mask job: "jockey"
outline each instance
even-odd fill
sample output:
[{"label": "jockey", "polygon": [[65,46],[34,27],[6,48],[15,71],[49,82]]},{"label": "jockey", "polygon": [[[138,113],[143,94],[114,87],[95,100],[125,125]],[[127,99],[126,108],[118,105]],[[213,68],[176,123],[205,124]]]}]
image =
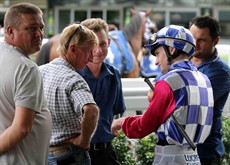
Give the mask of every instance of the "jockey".
[{"label": "jockey", "polygon": [[122,129],[126,136],[130,138],[142,138],[153,132],[156,133],[158,141],[155,150],[155,158],[153,164],[155,165],[168,164],[200,164],[199,156],[197,155],[196,144],[203,143],[209,134],[212,126],[213,106],[213,94],[211,84],[207,76],[198,71],[194,65],[188,60],[195,50],[194,39],[189,30],[181,26],[173,25],[162,28],[158,33],[152,35],[147,45],[146,46],[156,58],[156,64],[160,67],[162,75],[157,81],[155,87],[149,106],[143,115],[135,116],[130,116],[114,120],[112,127],[113,133],[118,136],[119,134],[118,130]]}]

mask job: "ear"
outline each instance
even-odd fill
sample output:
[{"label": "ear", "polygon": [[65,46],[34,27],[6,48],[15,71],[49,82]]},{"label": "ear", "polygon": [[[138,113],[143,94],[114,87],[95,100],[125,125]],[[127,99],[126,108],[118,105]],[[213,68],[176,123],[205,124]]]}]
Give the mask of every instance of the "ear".
[{"label": "ear", "polygon": [[220,37],[218,37],[215,39],[214,39],[213,43],[214,41],[214,46],[216,46],[219,42]]},{"label": "ear", "polygon": [[172,54],[172,56],[177,52],[176,48],[170,47],[169,48],[169,52],[171,56]]},{"label": "ear", "polygon": [[148,8],[147,10],[146,8],[145,14],[146,12],[146,16],[150,16],[152,11],[152,8]]},{"label": "ear", "polygon": [[135,13],[137,13],[135,9],[131,8],[130,11],[130,15],[133,16],[137,14]]},{"label": "ear", "polygon": [[69,47],[70,51],[73,53],[75,53],[77,50],[77,46],[76,48],[75,44],[71,44]]},{"label": "ear", "polygon": [[11,26],[7,26],[5,33],[9,36],[13,35],[14,33],[13,32],[13,28]]},{"label": "ear", "polygon": [[109,37],[108,42],[108,48],[110,45],[111,39]]}]

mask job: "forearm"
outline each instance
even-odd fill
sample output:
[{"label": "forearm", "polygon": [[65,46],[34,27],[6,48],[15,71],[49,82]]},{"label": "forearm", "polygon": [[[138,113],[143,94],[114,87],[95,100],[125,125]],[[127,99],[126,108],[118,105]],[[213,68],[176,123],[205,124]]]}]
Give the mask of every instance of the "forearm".
[{"label": "forearm", "polygon": [[27,136],[28,132],[28,131],[21,129],[17,126],[13,125],[15,126],[11,126],[3,132],[0,136],[0,153],[1,153],[5,152],[14,147],[18,144]]},{"label": "forearm", "polygon": [[88,105],[84,106],[84,114],[81,125],[82,127],[82,134],[81,132],[82,139],[81,143],[83,146],[88,145],[89,145],[93,134],[97,126],[98,118],[99,114],[99,110],[97,106],[93,104]]},{"label": "forearm", "polygon": [[20,143],[30,132],[32,128],[33,123],[35,116],[35,112],[30,109],[23,107],[16,107],[14,119],[11,126],[6,129],[0,136],[0,153],[4,152],[14,147]]}]

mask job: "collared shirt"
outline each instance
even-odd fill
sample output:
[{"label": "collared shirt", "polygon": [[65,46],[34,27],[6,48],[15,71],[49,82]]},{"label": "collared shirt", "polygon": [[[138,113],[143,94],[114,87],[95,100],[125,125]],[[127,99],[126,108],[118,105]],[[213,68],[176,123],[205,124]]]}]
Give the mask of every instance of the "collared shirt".
[{"label": "collared shirt", "polygon": [[194,65],[190,62],[186,61],[182,61],[171,66],[170,70],[167,74],[160,77],[156,84],[153,97],[148,107],[143,116],[139,117],[127,117],[122,124],[122,129],[127,136],[131,138],[142,138],[147,135],[153,132],[157,132],[158,139],[162,141],[166,141],[171,144],[184,145],[189,145],[185,139],[179,131],[177,127],[174,123],[170,115],[174,112],[174,116],[178,121],[185,129],[190,138],[195,144],[202,143],[209,134],[211,129],[213,110],[213,95],[211,86],[210,82],[206,76],[200,72],[198,72]]},{"label": "collared shirt", "polygon": [[111,141],[114,137],[111,132],[111,124],[115,115],[122,113],[126,110],[125,106],[122,89],[121,78],[118,70],[116,69],[112,66],[106,63],[103,63],[101,73],[99,79],[95,78],[87,66],[83,71],[79,72],[81,74],[88,84],[93,94],[94,98],[95,101],[100,109],[100,114],[97,128],[95,133],[91,141],[92,144],[98,143],[107,142]]},{"label": "collared shirt", "polygon": [[222,157],[224,153],[224,145],[222,139],[222,112],[230,91],[230,69],[228,65],[224,62],[222,60],[218,55],[218,53],[216,49],[212,57],[206,61],[202,63],[197,67],[199,71],[200,71],[207,75],[211,82],[213,88],[214,100],[214,109],[213,124],[210,136],[209,136],[203,144],[198,145],[198,153],[201,159],[209,159]]},{"label": "collared shirt", "polygon": [[43,65],[39,67],[42,73],[44,83],[44,87],[45,95],[47,99],[48,107],[51,112],[52,117],[53,121],[52,136],[51,135],[50,145],[56,145],[60,143],[69,138],[77,136],[81,133],[81,125],[80,123],[82,119],[82,109],[85,104],[91,103],[95,103],[91,92],[86,82],[75,70],[67,61],[62,58],[57,58],[47,64]]}]

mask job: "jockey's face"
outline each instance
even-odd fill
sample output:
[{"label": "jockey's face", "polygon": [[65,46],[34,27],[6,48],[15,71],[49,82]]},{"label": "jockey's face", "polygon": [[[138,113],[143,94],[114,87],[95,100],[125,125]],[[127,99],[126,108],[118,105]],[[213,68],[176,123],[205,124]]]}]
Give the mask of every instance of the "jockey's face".
[{"label": "jockey's face", "polygon": [[99,45],[93,50],[93,60],[92,62],[96,64],[101,63],[103,63],[104,60],[107,55],[108,51],[108,48],[110,41],[107,36],[106,32],[103,29],[95,33],[97,36],[99,41]]},{"label": "jockey's face", "polygon": [[155,57],[156,55],[156,60],[155,65],[159,66],[161,70],[162,75],[163,74],[166,74],[168,72],[170,65],[168,65],[168,61],[165,50],[164,50],[163,46],[160,46],[156,48],[154,52]]}]

